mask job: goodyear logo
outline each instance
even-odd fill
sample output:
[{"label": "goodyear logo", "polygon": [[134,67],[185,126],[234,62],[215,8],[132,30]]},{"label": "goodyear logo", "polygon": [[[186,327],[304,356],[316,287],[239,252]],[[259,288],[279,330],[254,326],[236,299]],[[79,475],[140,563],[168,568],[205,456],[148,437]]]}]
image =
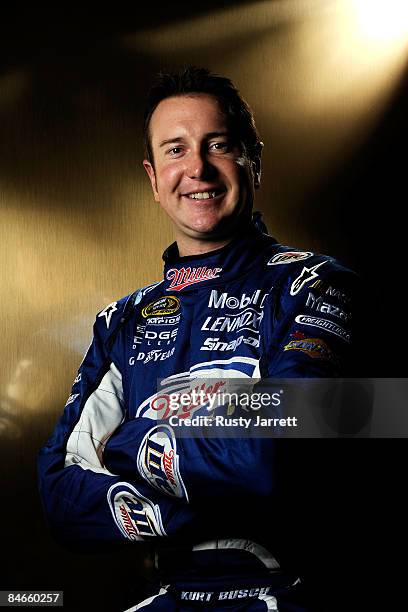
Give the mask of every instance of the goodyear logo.
[{"label": "goodyear logo", "polygon": [[164,296],[149,304],[143,308],[142,312],[142,316],[145,318],[157,316],[172,315],[180,309],[180,300],[175,296]]}]

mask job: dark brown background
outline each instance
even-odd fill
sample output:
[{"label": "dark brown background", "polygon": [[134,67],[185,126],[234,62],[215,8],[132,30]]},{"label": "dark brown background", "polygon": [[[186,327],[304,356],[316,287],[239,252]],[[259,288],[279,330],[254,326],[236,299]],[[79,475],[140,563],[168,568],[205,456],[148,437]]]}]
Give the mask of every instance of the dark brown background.
[{"label": "dark brown background", "polygon": [[[104,305],[161,276],[161,252],[172,239],[170,226],[153,200],[142,167],[141,121],[146,91],[156,70],[195,63],[231,77],[252,106],[265,145],[263,183],[257,202],[272,233],[283,243],[334,255],[361,274],[365,287],[365,350],[361,375],[388,377],[404,376],[404,267],[406,178],[408,19],[394,11],[376,17],[357,10],[359,3],[346,0],[332,2],[279,0],[255,2],[150,3],[135,16],[114,8],[96,13],[77,8],[47,11],[21,9],[3,16],[1,24],[0,86],[1,304],[2,312],[0,390],[1,494],[2,588],[65,588],[67,609],[80,609],[81,599],[109,610],[119,591],[144,593],[144,554],[138,549],[121,555],[84,557],[63,551],[50,539],[43,521],[36,490],[35,459],[65,402],[77,367],[88,344],[93,317]],[[293,466],[298,474],[290,518],[296,526],[289,544],[304,565],[312,590],[320,593],[326,610],[338,609],[322,593],[354,606],[390,589],[395,574],[384,576],[387,567],[394,571],[393,545],[402,536],[400,496],[406,452],[404,440],[293,440]],[[350,600],[352,586],[358,588],[358,596]],[[117,610],[129,603],[124,595]]]}]

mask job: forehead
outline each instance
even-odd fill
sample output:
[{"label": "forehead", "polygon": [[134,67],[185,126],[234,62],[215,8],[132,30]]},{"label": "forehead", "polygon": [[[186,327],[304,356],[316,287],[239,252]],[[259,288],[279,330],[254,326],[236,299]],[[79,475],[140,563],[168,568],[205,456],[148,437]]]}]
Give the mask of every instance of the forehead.
[{"label": "forehead", "polygon": [[153,146],[163,139],[175,136],[201,136],[206,133],[217,131],[226,131],[227,127],[227,120],[216,97],[206,94],[189,94],[169,97],[161,101],[153,112],[150,123],[149,130]]}]

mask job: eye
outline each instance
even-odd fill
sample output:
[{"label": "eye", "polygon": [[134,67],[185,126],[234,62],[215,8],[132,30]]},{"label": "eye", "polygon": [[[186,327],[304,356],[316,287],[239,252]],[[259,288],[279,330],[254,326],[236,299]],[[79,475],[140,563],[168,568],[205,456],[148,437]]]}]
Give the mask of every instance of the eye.
[{"label": "eye", "polygon": [[210,150],[218,152],[225,152],[229,150],[229,143],[226,141],[218,141],[220,142],[216,142],[209,146]]},{"label": "eye", "polygon": [[179,155],[182,151],[182,147],[178,146],[175,146],[168,150],[166,153],[172,157],[175,157]]}]

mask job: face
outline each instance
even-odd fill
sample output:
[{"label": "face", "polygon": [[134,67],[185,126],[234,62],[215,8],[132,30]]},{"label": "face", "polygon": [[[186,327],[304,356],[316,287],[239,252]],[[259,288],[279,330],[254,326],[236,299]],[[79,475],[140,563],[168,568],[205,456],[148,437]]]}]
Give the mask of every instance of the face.
[{"label": "face", "polygon": [[226,117],[221,111],[216,97],[204,94],[192,94],[167,98],[158,104],[152,116],[150,124],[151,145],[154,159],[154,166],[145,159],[143,163],[150,179],[155,200],[160,203],[175,225],[177,237],[199,241],[232,237],[241,223],[250,222],[254,192],[254,172],[251,162],[242,155],[240,143],[234,142],[233,135],[229,132]]}]

